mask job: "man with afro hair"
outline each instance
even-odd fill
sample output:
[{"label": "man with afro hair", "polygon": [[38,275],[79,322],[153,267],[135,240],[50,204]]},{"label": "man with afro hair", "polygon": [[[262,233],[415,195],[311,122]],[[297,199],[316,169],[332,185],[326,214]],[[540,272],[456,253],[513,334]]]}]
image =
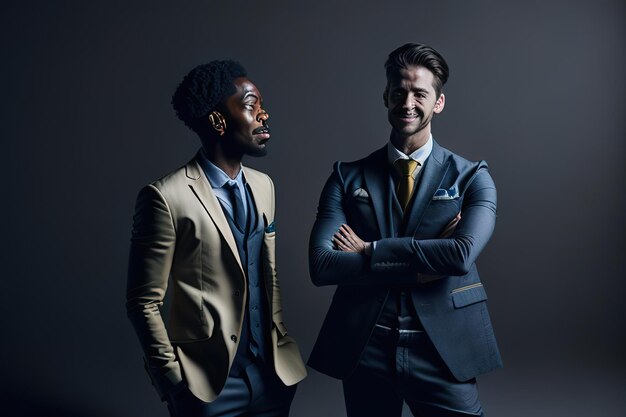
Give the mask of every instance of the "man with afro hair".
[{"label": "man with afro hair", "polygon": [[[297,383],[307,375],[296,343],[288,334],[282,318],[280,291],[275,265],[274,186],[268,175],[241,165],[243,155],[264,156],[270,132],[261,94],[238,62],[216,61],[196,67],[185,76],[173,95],[172,104],[177,116],[200,137],[201,149],[188,164],[143,188],[138,194],[132,231],[127,288],[127,311],[144,351],[146,368],[161,399],[166,401],[171,415],[176,417],[225,416],[288,416]],[[169,278],[171,309],[167,330],[160,312]]]}]

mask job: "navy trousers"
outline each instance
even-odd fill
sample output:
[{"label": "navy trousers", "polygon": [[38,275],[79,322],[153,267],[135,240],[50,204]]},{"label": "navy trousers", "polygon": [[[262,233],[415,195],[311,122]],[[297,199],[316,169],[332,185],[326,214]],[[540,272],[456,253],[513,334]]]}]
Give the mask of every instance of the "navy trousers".
[{"label": "navy trousers", "polygon": [[450,372],[439,355],[426,333],[418,331],[406,332],[385,328],[377,325],[369,341],[362,354],[357,368],[343,383],[345,401],[348,417],[401,417],[403,402],[407,403],[415,417],[455,417],[484,416],[478,395],[475,379],[464,382],[457,381]]},{"label": "navy trousers", "polygon": [[296,391],[296,385],[290,386],[285,386],[273,369],[261,361],[256,361],[246,367],[244,372],[239,375],[229,375],[222,391],[216,400],[209,403],[203,402],[197,398],[185,387],[173,394],[168,402],[171,417],[288,417],[290,406]]}]

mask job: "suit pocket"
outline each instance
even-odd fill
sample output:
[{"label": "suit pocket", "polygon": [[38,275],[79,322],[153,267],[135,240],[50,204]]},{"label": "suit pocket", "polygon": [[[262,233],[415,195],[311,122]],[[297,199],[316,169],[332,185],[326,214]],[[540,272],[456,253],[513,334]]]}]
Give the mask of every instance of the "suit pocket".
[{"label": "suit pocket", "polygon": [[458,199],[459,197],[459,192],[458,187],[456,184],[451,187],[447,189],[443,188],[438,189],[435,193],[432,198],[434,200],[449,200]]},{"label": "suit pocket", "polygon": [[287,335],[283,336],[281,336],[277,341],[277,347],[282,347],[291,344],[295,343],[295,341],[291,336]]},{"label": "suit pocket", "polygon": [[371,206],[371,200],[369,196],[357,195],[352,195],[347,197],[346,201],[349,207],[350,206],[354,206],[359,207],[370,208]]},{"label": "suit pocket", "polygon": [[487,300],[487,295],[485,289],[481,283],[474,284],[452,290],[451,295],[454,307],[459,308],[465,307],[473,304]]},{"label": "suit pocket", "polygon": [[277,330],[281,336],[285,336],[289,333],[288,332],[283,322],[276,323],[275,321],[275,325]]},{"label": "suit pocket", "polygon": [[275,323],[277,334],[277,346],[279,347],[292,343],[294,343],[294,339],[290,336],[289,337],[288,332],[283,322],[278,322],[280,323]]}]

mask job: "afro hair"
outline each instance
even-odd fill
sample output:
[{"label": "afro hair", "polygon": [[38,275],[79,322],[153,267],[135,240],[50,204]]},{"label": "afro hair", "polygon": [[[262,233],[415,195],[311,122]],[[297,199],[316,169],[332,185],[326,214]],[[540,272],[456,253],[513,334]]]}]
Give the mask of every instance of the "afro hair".
[{"label": "afro hair", "polygon": [[234,79],[247,76],[246,70],[240,63],[230,60],[216,60],[203,65],[198,66],[189,72],[178,86],[172,98],[172,105],[179,119],[183,121],[192,130],[197,131],[200,122],[208,115],[227,97],[235,93]]}]

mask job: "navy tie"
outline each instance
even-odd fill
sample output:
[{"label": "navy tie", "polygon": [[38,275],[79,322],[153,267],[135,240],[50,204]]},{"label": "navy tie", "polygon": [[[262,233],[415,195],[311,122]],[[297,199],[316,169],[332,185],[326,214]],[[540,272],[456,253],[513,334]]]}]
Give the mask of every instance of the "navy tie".
[{"label": "navy tie", "polygon": [[230,200],[232,205],[233,211],[233,217],[235,224],[241,232],[245,232],[246,226],[246,216],[240,190],[236,182],[228,182],[224,185],[229,191]]}]

